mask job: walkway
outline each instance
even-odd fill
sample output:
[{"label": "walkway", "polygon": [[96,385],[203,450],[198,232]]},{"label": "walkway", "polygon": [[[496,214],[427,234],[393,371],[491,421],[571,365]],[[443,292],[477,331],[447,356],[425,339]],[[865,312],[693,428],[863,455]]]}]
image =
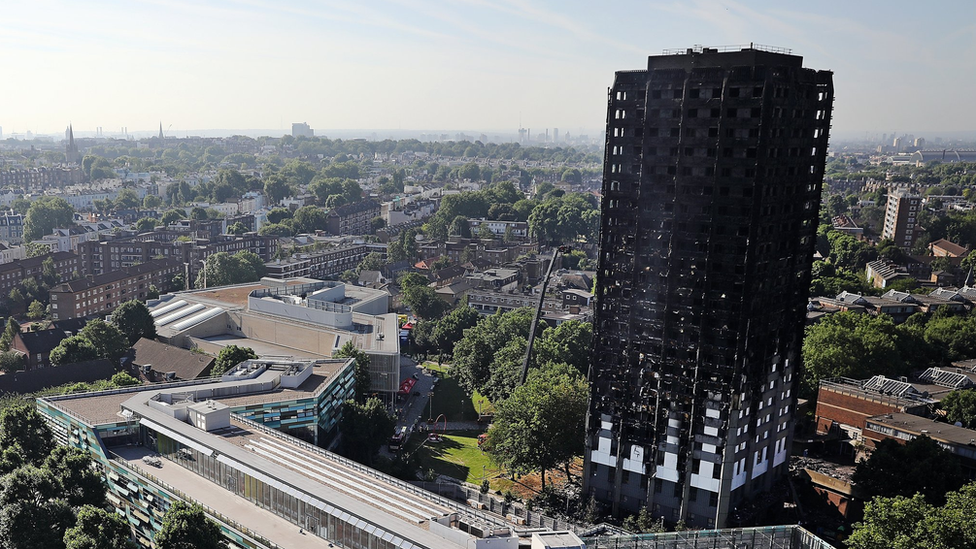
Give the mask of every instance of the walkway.
[{"label": "walkway", "polygon": [[166,459],[162,459],[161,467],[149,467],[141,461],[142,456],[152,453],[141,447],[128,447],[114,450],[134,468],[154,477],[166,484],[176,487],[191,499],[210,508],[282,548],[324,548],[335,547],[332,543],[313,534],[300,532],[298,526],[234,494],[220,486]]}]

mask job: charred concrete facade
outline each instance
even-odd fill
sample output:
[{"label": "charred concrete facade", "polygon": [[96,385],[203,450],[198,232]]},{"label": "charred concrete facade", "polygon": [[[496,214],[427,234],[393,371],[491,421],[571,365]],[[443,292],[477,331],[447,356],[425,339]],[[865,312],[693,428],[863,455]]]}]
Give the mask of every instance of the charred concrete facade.
[{"label": "charred concrete facade", "polygon": [[609,95],[594,345],[589,376],[592,390],[587,429],[585,490],[622,515],[647,506],[654,515],[700,527],[724,527],[736,504],[769,488],[786,471],[792,431],[800,353],[833,98],[832,73],[802,68],[802,57],[752,46],[737,51],[697,50],[649,57],[648,70],[618,72]]}]

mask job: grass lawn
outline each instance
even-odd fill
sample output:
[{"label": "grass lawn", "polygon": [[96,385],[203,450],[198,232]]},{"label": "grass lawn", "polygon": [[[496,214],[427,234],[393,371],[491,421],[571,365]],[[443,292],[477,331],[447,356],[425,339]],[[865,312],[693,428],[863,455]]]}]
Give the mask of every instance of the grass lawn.
[{"label": "grass lawn", "polygon": [[447,374],[448,366],[444,365],[440,366],[433,362],[426,362],[424,367],[437,372],[440,378],[437,386],[434,390],[434,395],[428,408],[430,414],[435,418],[442,414],[450,421],[474,421],[478,419],[478,414],[473,405],[471,399],[458,384],[456,380]]},{"label": "grass lawn", "polygon": [[503,471],[491,462],[488,456],[479,449],[477,442],[478,431],[458,431],[445,436],[443,441],[438,443],[425,442],[425,434],[415,434],[408,445],[408,451],[413,451],[419,448],[419,455],[423,467],[432,469],[439,474],[448,476],[477,485],[481,484],[484,474],[492,482],[493,490],[498,485],[507,485],[511,482],[496,478]]}]

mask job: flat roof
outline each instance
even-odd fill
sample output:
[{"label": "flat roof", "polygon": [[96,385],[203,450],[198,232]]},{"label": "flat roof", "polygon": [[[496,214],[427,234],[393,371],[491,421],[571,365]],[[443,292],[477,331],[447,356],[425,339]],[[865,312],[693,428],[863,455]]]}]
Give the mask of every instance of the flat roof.
[{"label": "flat roof", "polygon": [[[121,413],[123,403],[139,392],[153,391],[157,393],[165,390],[177,392],[197,386],[222,383],[220,378],[207,379],[182,382],[145,385],[115,392],[74,395],[67,395],[72,398],[50,399],[59,407],[63,408],[93,426],[118,422],[125,420]],[[346,359],[318,361],[313,367],[312,375],[297,388],[287,388],[279,387],[273,391],[229,396],[217,396],[212,399],[231,407],[310,398],[326,387],[330,380],[347,361]]]},{"label": "flat roof", "polygon": [[925,434],[934,439],[945,442],[962,445],[969,445],[976,437],[976,430],[969,429],[911,414],[903,413],[891,413],[868,418],[868,422],[887,426],[918,435]]}]

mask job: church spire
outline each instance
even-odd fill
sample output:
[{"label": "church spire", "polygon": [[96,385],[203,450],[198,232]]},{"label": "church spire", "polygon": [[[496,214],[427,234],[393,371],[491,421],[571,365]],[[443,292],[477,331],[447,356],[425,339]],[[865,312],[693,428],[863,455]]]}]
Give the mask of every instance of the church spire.
[{"label": "church spire", "polygon": [[158,138],[161,140],[165,139],[164,138],[162,124],[160,121],[159,127],[159,131]]},{"label": "church spire", "polygon": [[66,134],[65,159],[67,163],[75,163],[79,162],[80,158],[79,152],[73,136],[73,126],[69,123]]}]

